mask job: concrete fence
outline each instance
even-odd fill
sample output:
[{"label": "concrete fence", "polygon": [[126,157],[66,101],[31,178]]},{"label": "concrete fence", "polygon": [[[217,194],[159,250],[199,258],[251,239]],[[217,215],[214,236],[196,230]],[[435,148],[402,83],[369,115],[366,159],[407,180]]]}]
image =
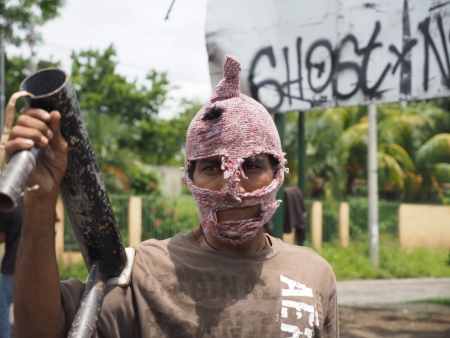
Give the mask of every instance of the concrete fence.
[{"label": "concrete fence", "polygon": [[[444,206],[402,204],[398,209],[398,231],[399,243],[402,248],[409,249],[420,247],[426,247],[434,249],[450,249],[450,207]],[[141,197],[132,197],[128,199],[127,232],[127,246],[134,246],[148,238],[142,238],[143,230],[142,222],[143,210],[143,205]],[[321,250],[324,236],[324,214],[323,203],[319,201],[313,201],[308,216],[309,230],[309,236],[314,249]],[[65,263],[76,262],[83,258],[80,252],[72,252],[64,250],[64,212],[62,203],[58,201],[57,210],[60,220],[56,225],[56,255]],[[341,246],[348,247],[350,243],[350,206],[348,202],[342,202],[338,204],[337,233],[337,239]],[[294,231],[290,234],[283,234],[283,240],[288,243],[295,244]]]},{"label": "concrete fence", "polygon": [[[128,246],[135,246],[143,240],[142,235],[142,199],[139,197],[132,197],[129,199],[128,214]],[[57,211],[60,220],[55,224],[56,233],[55,245],[57,257],[62,260],[65,264],[71,263],[75,263],[82,259],[81,253],[73,251],[64,251],[64,209],[61,201],[58,201],[57,207]],[[310,220],[310,229],[312,242],[315,249],[320,249],[322,246],[322,228],[323,224],[322,219],[322,202],[314,202],[311,207]],[[350,240],[350,229],[349,225],[350,221],[349,205],[345,202],[340,204],[339,215],[339,241],[342,246],[348,247]],[[293,245],[295,241],[294,232],[290,234],[284,234],[282,240]]]}]

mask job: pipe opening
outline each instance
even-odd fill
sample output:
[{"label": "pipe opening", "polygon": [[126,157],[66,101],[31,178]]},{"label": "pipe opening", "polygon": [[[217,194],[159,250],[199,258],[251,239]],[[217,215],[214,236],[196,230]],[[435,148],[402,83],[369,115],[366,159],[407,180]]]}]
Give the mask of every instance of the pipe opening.
[{"label": "pipe opening", "polygon": [[31,93],[36,97],[47,95],[52,93],[58,90],[65,85],[68,79],[67,74],[63,71],[59,69],[53,68],[47,68],[49,69],[44,69],[35,73],[24,80],[21,85],[20,88]]},{"label": "pipe opening", "polygon": [[3,193],[0,193],[0,211],[6,212],[10,212],[14,210],[17,205],[17,203],[9,196]]}]

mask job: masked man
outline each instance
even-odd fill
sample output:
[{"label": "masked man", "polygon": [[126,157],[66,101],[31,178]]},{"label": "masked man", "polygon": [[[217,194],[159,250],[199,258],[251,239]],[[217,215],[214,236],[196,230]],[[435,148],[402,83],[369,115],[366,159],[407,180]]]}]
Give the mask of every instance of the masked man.
[{"label": "masked man", "polygon": [[[288,245],[263,233],[262,225],[269,220],[281,201],[276,201],[276,193],[283,183],[286,162],[277,131],[272,119],[264,107],[254,100],[240,93],[239,76],[240,64],[234,57],[227,55],[224,62],[224,79],[218,84],[210,101],[194,117],[187,134],[184,180],[194,196],[198,207],[200,226],[194,230],[164,241],[148,240],[137,246],[130,281],[125,285],[108,286],[98,321],[97,335],[104,337],[338,337],[338,313],[335,275],[328,263],[309,248]],[[18,337],[63,337],[67,334],[79,305],[85,284],[75,279],[59,283],[54,248],[53,224],[49,215],[53,215],[60,182],[67,165],[67,146],[59,131],[59,113],[28,108],[12,132],[7,151],[10,156],[17,150],[29,148],[33,145],[52,147],[53,157],[44,156],[30,180],[29,185],[39,184],[40,189],[25,194],[25,218],[16,275],[15,309]]]}]

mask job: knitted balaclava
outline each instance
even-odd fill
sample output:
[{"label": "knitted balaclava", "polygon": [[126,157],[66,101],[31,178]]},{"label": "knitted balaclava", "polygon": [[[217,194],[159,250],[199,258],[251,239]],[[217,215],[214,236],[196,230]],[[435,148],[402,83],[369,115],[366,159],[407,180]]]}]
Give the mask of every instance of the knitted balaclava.
[{"label": "knitted balaclava", "polygon": [[[286,162],[277,130],[272,118],[267,111],[260,103],[245,95],[240,93],[239,74],[241,70],[239,62],[232,56],[226,54],[224,62],[224,78],[219,82],[211,99],[196,115],[192,121],[187,132],[184,180],[194,197],[198,207],[198,213],[204,233],[213,233],[222,243],[239,244],[244,243],[253,238],[263,225],[271,218],[281,201],[276,201],[276,194],[283,182]],[[270,184],[255,191],[241,194],[238,186],[241,179],[247,179],[242,166],[244,159],[255,154],[265,154],[272,155],[278,162],[278,167],[273,180]],[[217,156],[221,156],[225,179],[227,179],[227,191],[217,191],[197,187],[190,176],[191,168],[194,161]],[[218,222],[216,212],[222,210],[245,207],[255,205],[261,205],[261,215],[255,218],[229,222]]]}]

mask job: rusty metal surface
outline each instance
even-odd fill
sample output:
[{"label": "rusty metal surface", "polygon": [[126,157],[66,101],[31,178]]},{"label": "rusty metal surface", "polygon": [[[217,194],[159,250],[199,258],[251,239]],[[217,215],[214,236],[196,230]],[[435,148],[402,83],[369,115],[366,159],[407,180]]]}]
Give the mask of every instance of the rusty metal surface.
[{"label": "rusty metal surface", "polygon": [[41,153],[41,149],[34,147],[30,151],[26,150],[17,152],[1,176],[6,152],[5,146],[10,137],[11,130],[13,126],[16,112],[16,104],[18,99],[27,96],[33,95],[25,91],[20,91],[12,94],[6,107],[5,125],[1,136],[0,145],[0,211],[10,212],[17,207],[18,201],[22,195],[26,185],[30,173],[34,170],[35,164]]},{"label": "rusty metal surface", "polygon": [[92,265],[82,297],[80,307],[76,313],[75,318],[68,336],[70,338],[87,338],[91,337],[96,327],[97,321],[105,294],[107,276],[102,272],[103,268],[103,264],[96,260]]},{"label": "rusty metal surface", "polygon": [[17,205],[19,199],[22,195],[31,172],[34,170],[36,161],[43,149],[33,148],[33,151],[20,151],[14,155],[3,174],[0,180],[0,210],[8,212],[12,211]]},{"label": "rusty metal surface", "polygon": [[48,111],[57,110],[61,112],[61,131],[68,144],[68,166],[60,188],[60,194],[82,254],[89,270],[93,262],[98,260],[103,262],[104,273],[109,277],[117,277],[124,267],[127,260],[124,247],[98,166],[81,112],[69,77],[63,70],[51,68],[42,70],[30,76],[22,82],[21,89],[32,93],[34,97],[26,97],[27,106],[44,109]]}]

